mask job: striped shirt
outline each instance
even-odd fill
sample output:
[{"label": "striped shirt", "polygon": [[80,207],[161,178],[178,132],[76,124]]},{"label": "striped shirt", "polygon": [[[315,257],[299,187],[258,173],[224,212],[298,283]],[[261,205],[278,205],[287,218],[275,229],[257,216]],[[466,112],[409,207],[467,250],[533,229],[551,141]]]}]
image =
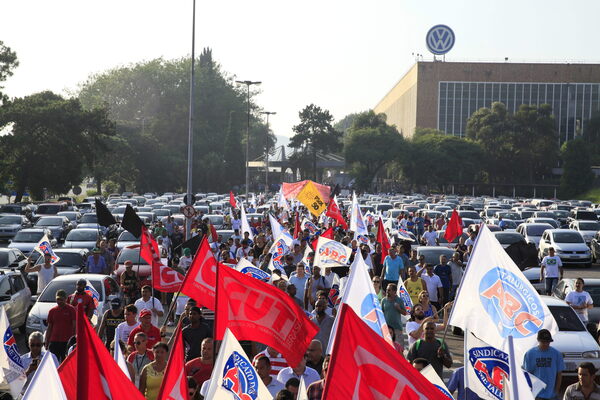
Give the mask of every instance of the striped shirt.
[{"label": "striped shirt", "polygon": [[257,354],[253,359],[253,366],[257,362],[259,358],[265,356],[269,358],[271,365],[271,370],[270,375],[275,381],[280,371],[288,366],[287,361],[279,354],[275,357],[270,356],[266,348],[265,350]]}]

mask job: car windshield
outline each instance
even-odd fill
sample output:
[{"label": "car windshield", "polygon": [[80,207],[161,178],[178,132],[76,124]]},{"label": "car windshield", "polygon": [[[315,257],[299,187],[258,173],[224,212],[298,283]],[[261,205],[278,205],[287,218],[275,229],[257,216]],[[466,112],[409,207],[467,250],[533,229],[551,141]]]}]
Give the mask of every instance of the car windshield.
[{"label": "car windshield", "polygon": [[8,252],[1,252],[0,255],[0,267],[7,267],[8,265]]},{"label": "car windshield", "polygon": [[40,206],[39,206],[36,212],[38,214],[57,214],[60,210],[61,212],[61,206],[59,205],[42,205]]},{"label": "car windshield", "polygon": [[536,215],[537,217],[546,218],[554,218],[557,216],[552,212],[537,212]]},{"label": "car windshield", "polygon": [[0,218],[0,225],[19,224],[21,224],[22,219],[18,216],[3,216],[1,217]]},{"label": "car windshield", "polygon": [[63,221],[62,218],[42,218],[34,225],[37,226],[61,226]]},{"label": "car windshield", "polygon": [[600,230],[600,222],[595,222],[591,221],[589,222],[579,222],[579,230],[598,231]]},{"label": "car windshield", "polygon": [[222,225],[224,220],[223,216],[210,216],[208,217],[211,223],[217,225]]},{"label": "car windshield", "polygon": [[20,214],[22,210],[22,207],[17,205],[4,205],[0,207],[0,213],[11,213]]},{"label": "car windshield", "polygon": [[550,226],[545,226],[533,225],[531,226],[527,226],[527,235],[532,236],[542,236],[543,232],[548,229],[552,229],[551,228]]},{"label": "car windshield", "polygon": [[583,243],[584,241],[580,234],[575,232],[558,232],[554,233],[554,239],[555,243]]},{"label": "car windshield", "polygon": [[518,219],[519,219],[519,215],[515,213],[500,213],[500,217],[501,215],[504,218],[513,220]]},{"label": "car windshield", "polygon": [[98,222],[97,217],[95,214],[87,214],[83,215],[80,221],[82,223],[96,223]]},{"label": "car windshield", "polygon": [[[83,260],[81,254],[69,252],[70,253],[62,252],[58,251],[60,250],[55,250],[55,254],[61,259],[55,264],[58,267],[65,267],[80,266]],[[37,259],[36,264],[43,264],[45,259],[41,256]]]},{"label": "car windshield", "polygon": [[479,219],[480,217],[478,213],[474,211],[470,211],[467,210],[463,211],[459,211],[459,213],[460,217],[464,218]]},{"label": "car windshield", "polygon": [[579,220],[593,220],[597,219],[597,215],[593,212],[589,211],[578,211],[576,215],[576,218]]},{"label": "car windshield", "polygon": [[521,218],[523,218],[524,219],[532,217],[534,212],[532,211],[522,211],[520,212]]},{"label": "car windshield", "polygon": [[516,233],[497,233],[496,236],[497,240],[502,244],[511,244],[516,243],[522,240],[523,240],[523,238],[520,234]]},{"label": "car windshield", "polygon": [[126,260],[132,261],[135,265],[139,264],[144,265],[148,264],[144,259],[140,257],[139,252],[139,248],[131,249],[125,247],[119,254],[117,261],[118,264],[124,264]]},{"label": "car windshield", "polygon": [[140,238],[135,236],[130,232],[129,231],[125,231],[121,233],[118,239],[120,241],[126,241],[139,242],[140,240]]},{"label": "car windshield", "polygon": [[29,243],[34,242],[38,243],[45,233],[41,232],[25,232],[21,231],[17,233],[13,239],[13,242],[27,242]]},{"label": "car windshield", "polygon": [[586,330],[583,324],[571,307],[567,306],[548,306],[549,309],[553,316],[556,321],[560,331],[584,331]]},{"label": "car windshield", "polygon": [[[38,299],[37,302],[54,303],[56,300],[56,292],[61,289],[66,291],[67,294],[71,294],[75,292],[76,283],[79,278],[75,278],[72,280],[52,280],[46,287]],[[103,301],[103,297],[101,285],[101,281],[95,280],[91,282],[93,287],[99,294],[99,301]]]},{"label": "car windshield", "polygon": [[98,238],[98,232],[94,230],[75,229],[75,230],[70,231],[66,238],[67,241],[93,241],[95,242]]},{"label": "car windshield", "polygon": [[424,255],[426,263],[435,265],[439,263],[440,257],[442,255],[446,255],[450,259],[454,252],[453,250],[444,248],[445,249],[440,248],[436,249],[430,249],[423,251],[418,251],[418,256]]}]

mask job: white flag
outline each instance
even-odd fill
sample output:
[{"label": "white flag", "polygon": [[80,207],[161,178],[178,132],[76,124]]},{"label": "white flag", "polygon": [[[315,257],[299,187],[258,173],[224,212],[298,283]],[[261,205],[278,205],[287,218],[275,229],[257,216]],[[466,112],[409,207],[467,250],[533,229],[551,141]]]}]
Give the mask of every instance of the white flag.
[{"label": "white flag", "polygon": [[4,343],[0,351],[0,379],[5,382],[10,386],[11,395],[15,398],[19,395],[26,381],[25,370],[22,363],[18,349],[17,343],[12,332],[10,324],[3,305],[0,309],[0,334]]},{"label": "white flag", "polygon": [[281,187],[278,195],[277,206],[285,210],[289,210],[291,208],[290,207],[287,201],[284,196],[282,187]]},{"label": "white flag", "polygon": [[238,271],[244,274],[249,275],[257,279],[267,282],[271,279],[271,274],[268,273],[258,268],[245,258],[241,258],[237,264],[235,268]]},{"label": "white flag", "polygon": [[[479,339],[469,332],[465,332],[464,338],[465,344],[465,360],[464,365],[465,383],[465,387],[467,387],[481,398],[491,400],[503,400],[503,392],[504,378],[508,378],[510,373],[509,358],[508,353],[502,351],[490,345]],[[542,381],[533,375],[523,371],[526,377],[528,386],[535,396],[546,386]]]},{"label": "white flag", "polygon": [[269,212],[269,219],[273,238],[278,238],[281,234],[281,233],[285,231],[284,229],[278,221]]},{"label": "white flag", "polygon": [[326,267],[346,266],[352,253],[352,249],[336,241],[319,236],[315,253],[314,264],[312,265],[320,266],[322,273]]},{"label": "white flag", "polygon": [[114,349],[114,357],[115,361],[119,367],[129,379],[131,378],[127,366],[127,364],[120,347],[119,339],[115,337],[114,344],[115,342]]},{"label": "white flag", "polygon": [[478,337],[493,346],[506,352],[508,351],[507,337],[513,335],[518,363],[522,362],[524,353],[537,344],[536,333],[544,327],[554,334],[558,332],[557,325],[551,313],[529,281],[518,268],[486,226],[482,225],[475,245],[452,308],[449,324],[470,331]]},{"label": "white flag", "polygon": [[36,400],[40,399],[57,400],[68,400],[62,385],[52,353],[48,351],[46,351],[28,387],[23,396],[23,400]]},{"label": "white flag", "polygon": [[300,225],[300,229],[303,231],[307,229],[308,229],[311,236],[315,234],[319,229],[313,222],[308,219],[309,218],[304,217]]},{"label": "white flag", "polygon": [[423,368],[420,372],[424,376],[447,398],[454,400],[454,398],[451,394],[446,386],[435,370],[430,363],[427,367]]},{"label": "white flag", "polygon": [[54,264],[60,260],[60,256],[59,258],[53,251],[51,244],[46,234],[42,238],[34,248],[33,250],[39,252],[42,256],[46,254],[50,254],[51,256],[51,264]]},{"label": "white flag", "polygon": [[[374,331],[381,336],[393,347],[393,342],[383,313],[368,272],[368,267],[364,261],[360,252],[357,252],[350,269],[349,277],[340,304],[348,304],[359,317]],[[338,323],[337,313],[331,332],[329,342],[327,348],[327,354],[331,354]]]},{"label": "white flag", "polygon": [[282,275],[287,275],[283,267],[285,264],[285,256],[290,253],[292,247],[293,239],[290,234],[284,231],[277,239],[272,245],[269,251],[271,255],[271,259],[269,263],[269,270],[273,271],[276,269],[282,272]]},{"label": "white flag", "polygon": [[308,400],[307,389],[306,384],[305,386],[304,376],[302,375],[300,379],[298,391],[297,395],[296,400]]},{"label": "white flag", "polygon": [[535,396],[530,389],[526,380],[524,372],[517,363],[513,344],[514,342],[512,336],[508,336],[509,358],[509,367],[510,371],[509,378],[509,387],[507,392],[509,400],[535,400]]},{"label": "white flag", "polygon": [[249,233],[249,237],[252,241],[253,239],[253,233],[250,227],[249,223],[247,219],[245,210],[244,206],[242,202],[239,202],[240,207],[241,211],[241,231],[242,237],[244,232],[248,232]]},{"label": "white flag", "polygon": [[350,230],[354,232],[354,236],[353,239],[358,241],[359,244],[368,244],[370,247],[370,244],[367,227],[366,226],[355,193],[353,193],[350,222]]},{"label": "white flag", "polygon": [[205,399],[233,400],[240,399],[271,400],[273,398],[264,384],[235,337],[227,328],[226,330],[214,366],[210,380],[209,387]]}]

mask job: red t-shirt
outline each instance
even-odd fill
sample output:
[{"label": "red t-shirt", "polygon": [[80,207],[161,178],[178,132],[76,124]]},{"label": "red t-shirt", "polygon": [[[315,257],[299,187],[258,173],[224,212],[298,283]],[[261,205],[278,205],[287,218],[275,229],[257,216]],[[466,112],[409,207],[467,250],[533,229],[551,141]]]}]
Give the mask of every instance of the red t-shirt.
[{"label": "red t-shirt", "polygon": [[212,372],[214,364],[212,363],[206,364],[202,362],[200,357],[188,361],[185,365],[186,376],[192,376],[196,382],[198,386],[201,386],[206,380],[210,379]]},{"label": "red t-shirt", "polygon": [[75,333],[73,321],[76,321],[76,311],[74,307],[66,303],[64,306],[56,306],[49,310],[48,316],[47,318],[48,324],[52,324],[52,328],[51,337],[47,339],[50,342],[67,342]]},{"label": "red t-shirt", "polygon": [[75,293],[68,296],[67,303],[74,307],[78,307],[76,306],[81,303],[84,308],[84,312],[87,316],[91,316],[96,307],[95,306],[93,299],[89,294],[85,293],[79,294],[80,293]]},{"label": "red t-shirt", "polygon": [[137,333],[142,332],[146,334],[147,338],[147,348],[150,349],[157,343],[161,341],[161,334],[159,328],[152,325],[150,327],[147,331],[142,328],[142,325],[135,328],[130,332],[128,340],[128,345],[133,347],[134,343],[134,338]]},{"label": "red t-shirt", "polygon": [[[133,363],[137,354],[140,354],[136,351],[134,351],[127,357],[127,360],[129,363]],[[146,350],[146,356],[150,361],[154,361],[154,355],[152,351],[148,350]]]}]

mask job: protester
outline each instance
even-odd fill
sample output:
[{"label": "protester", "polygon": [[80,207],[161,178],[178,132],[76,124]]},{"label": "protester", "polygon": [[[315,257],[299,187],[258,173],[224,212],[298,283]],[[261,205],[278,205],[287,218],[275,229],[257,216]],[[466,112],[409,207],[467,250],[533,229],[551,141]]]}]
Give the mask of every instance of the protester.
[{"label": "protester", "polygon": [[149,310],[151,313],[151,321],[153,326],[158,326],[158,318],[164,316],[164,310],[160,300],[152,296],[152,290],[151,286],[144,286],[142,289],[142,297],[135,301],[134,305],[135,305],[140,313],[144,310]]},{"label": "protester", "polygon": [[281,390],[285,389],[285,384],[272,377],[271,372],[271,363],[268,357],[262,354],[261,356],[253,361],[253,365],[262,381],[269,392],[273,397],[277,396],[277,395]]},{"label": "protester", "polygon": [[442,284],[442,295],[439,302],[442,307],[446,302],[450,300],[450,292],[453,285],[452,274],[452,270],[445,255],[440,255],[440,264],[436,265],[433,270],[434,274],[438,276]]},{"label": "protester", "polygon": [[49,310],[47,319],[48,325],[45,336],[45,348],[56,356],[60,363],[65,358],[67,350],[67,343],[71,337],[75,335],[76,312],[74,307],[67,303],[67,294],[63,289],[57,291],[55,296],[57,305]]},{"label": "protester", "polygon": [[120,285],[123,291],[124,295],[125,304],[133,304],[140,296],[139,292],[140,288],[140,282],[139,278],[137,274],[133,269],[133,262],[130,260],[126,260],[124,264],[125,266],[125,271],[121,274],[120,279]]},{"label": "protester", "polygon": [[198,387],[201,387],[204,382],[210,378],[214,365],[214,342],[212,338],[208,337],[203,339],[201,345],[201,355],[187,362],[185,365],[186,376],[192,377],[196,383]]},{"label": "protester", "polygon": [[438,312],[438,308],[430,302],[429,293],[426,291],[421,291],[418,296],[418,301],[412,305],[419,304],[422,306],[425,317],[434,317],[434,319],[439,319]]},{"label": "protester", "polygon": [[304,378],[304,383],[308,386],[312,383],[318,381],[320,377],[316,370],[306,366],[306,358],[303,358],[300,362],[296,367],[288,367],[284,368],[278,373],[277,380],[284,385],[291,378],[295,378],[299,379]]},{"label": "protester", "polygon": [[269,358],[271,367],[270,375],[275,379],[277,378],[279,372],[284,368],[288,367],[288,363],[278,351],[269,346],[267,346],[266,349],[256,355],[253,359],[253,364],[262,356]]},{"label": "protester", "polygon": [[452,285],[450,293],[449,300],[454,300],[456,296],[459,284],[462,280],[462,277],[464,273],[464,265],[461,259],[459,252],[455,252],[452,257],[448,264],[451,270],[451,279]]},{"label": "protester", "polygon": [[322,379],[316,381],[311,384],[306,384],[307,388],[307,395],[309,400],[321,400],[325,385],[325,381],[327,374],[328,365],[330,361],[330,355],[327,355],[324,360],[323,367],[321,375]]},{"label": "protester", "polygon": [[560,257],[555,255],[555,250],[553,247],[549,247],[548,252],[549,254],[542,259],[540,266],[540,281],[545,282],[545,290],[547,295],[551,295],[559,279],[563,279],[563,266]]},{"label": "protester", "polygon": [[319,327],[319,331],[315,337],[315,339],[320,341],[325,348],[329,341],[329,339],[334,322],[334,318],[326,313],[327,308],[327,300],[323,299],[319,299],[315,305],[315,315],[311,316],[311,321]]},{"label": "protester", "polygon": [[106,311],[102,317],[102,321],[98,329],[98,335],[101,339],[104,338],[105,345],[106,344],[108,348],[115,337],[116,327],[125,321],[124,311],[121,305],[121,300],[118,298],[113,298],[110,303],[111,303],[111,309]]},{"label": "protester", "polygon": [[544,389],[538,393],[537,397],[544,399],[554,399],[560,391],[562,380],[562,372],[565,368],[562,353],[549,345],[553,340],[551,333],[546,329],[540,329],[537,334],[538,346],[532,348],[525,353],[523,363],[523,368],[543,381],[547,385]]},{"label": "protester", "polygon": [[423,245],[430,246],[437,246],[439,243],[437,232],[434,231],[432,225],[429,225],[426,232],[422,235],[421,241]]},{"label": "protester", "polygon": [[94,248],[92,251],[92,255],[88,256],[86,263],[86,269],[88,273],[101,274],[109,274],[108,266],[104,257],[101,256],[102,251],[98,248]]},{"label": "protester", "polygon": [[402,320],[402,316],[407,314],[403,300],[397,295],[397,284],[389,283],[386,292],[386,297],[383,298],[381,302],[381,307],[387,324],[389,329],[394,331],[395,337],[400,340],[403,340],[403,336],[402,331],[403,327]]},{"label": "protester", "polygon": [[312,309],[315,305],[318,290],[329,289],[326,279],[321,275],[321,271],[320,266],[314,265],[312,269],[313,274],[307,281],[305,287],[305,300],[304,304],[306,309]]},{"label": "protester", "polygon": [[306,366],[315,369],[321,375],[324,357],[323,356],[323,346],[320,340],[313,339],[308,346],[306,352]]},{"label": "protester", "polygon": [[582,362],[578,368],[578,382],[568,386],[564,394],[563,400],[600,400],[600,387],[595,382],[596,367],[590,362]]},{"label": "protester", "polygon": [[69,295],[66,302],[74,307],[81,305],[84,309],[84,314],[91,320],[92,316],[93,317],[96,306],[93,299],[89,294],[84,291],[87,285],[87,281],[84,279],[79,279],[76,284],[76,290],[73,294]]},{"label": "protester", "polygon": [[424,280],[417,275],[417,268],[411,265],[408,269],[408,279],[404,280],[404,285],[406,289],[410,296],[411,300],[413,304],[417,304],[419,301],[419,294],[424,291],[427,291],[427,287]]},{"label": "protester", "polygon": [[185,358],[187,362],[195,358],[200,357],[201,353],[201,344],[203,340],[212,336],[211,328],[203,321],[202,315],[202,311],[199,307],[195,306],[190,309],[189,316],[190,324],[186,326],[182,329],[182,335],[185,346]]},{"label": "protester", "polygon": [[128,355],[127,360],[133,367],[135,376],[135,382],[136,386],[139,386],[139,378],[141,374],[143,367],[150,363],[150,362],[154,360],[154,354],[148,347],[147,335],[143,332],[139,332],[133,335],[134,339],[134,350]]},{"label": "protester", "polygon": [[147,347],[151,348],[157,343],[161,341],[162,335],[160,331],[157,327],[152,324],[151,319],[151,312],[148,310],[142,310],[139,314],[140,325],[135,328],[130,332],[127,344],[133,347],[135,335],[139,332],[142,332],[146,334],[147,338]]},{"label": "protester", "polygon": [[380,302],[385,296],[385,294],[381,286],[381,282],[382,280],[380,276],[381,275],[375,275],[372,279],[373,286],[378,299]]},{"label": "protester", "polygon": [[35,260],[30,256],[27,261],[27,264],[24,270],[25,273],[30,273],[37,272],[37,294],[40,294],[50,281],[58,276],[58,270],[56,264],[52,265],[52,258],[51,254],[46,253],[44,256],[44,263],[35,265],[34,266]]},{"label": "protester", "polygon": [[434,269],[431,264],[427,264],[425,273],[421,273],[421,277],[424,281],[426,285],[429,296],[430,301],[439,309],[444,302],[444,294],[443,285],[439,276],[434,273]]},{"label": "protester", "polygon": [[[423,307],[419,304],[412,307],[411,316],[406,325],[406,332],[408,335],[408,342],[409,346],[416,342],[416,340],[423,338],[424,332],[425,324],[429,322],[434,322],[438,317],[425,317]],[[448,310],[452,303],[448,303],[444,308],[444,316],[443,323],[436,325],[436,331],[442,331],[446,326],[448,319]]]},{"label": "protester", "polygon": [[589,293],[583,290],[585,282],[584,282],[583,278],[580,277],[576,279],[575,286],[575,290],[570,291],[565,298],[565,302],[571,306],[584,324],[588,324],[588,309],[593,309],[593,300]]},{"label": "protester", "polygon": [[436,329],[436,324],[432,321],[428,321],[425,325],[424,329],[425,333],[424,339],[419,339],[411,345],[407,355],[408,361],[413,361],[417,358],[424,358],[430,363],[440,378],[443,378],[443,367],[450,368],[453,362],[452,358],[445,342],[435,337]]},{"label": "protester", "polygon": [[469,388],[465,387],[464,374],[464,366],[461,366],[454,371],[448,383],[447,388],[449,392],[453,394],[457,391],[456,400],[480,400],[480,397],[476,394]]},{"label": "protester", "polygon": [[429,365],[430,365],[429,361],[423,358],[417,358],[412,361],[412,365],[416,370],[420,372],[421,371]]},{"label": "protester", "polygon": [[[130,342],[129,341],[129,336],[132,330],[136,328],[140,324],[137,318],[137,308],[132,304],[125,306],[125,320],[118,325],[115,330],[115,338],[126,343]],[[128,346],[129,350],[132,348]]]},{"label": "protester", "polygon": [[168,353],[169,349],[166,343],[156,343],[153,347],[154,361],[144,366],[140,375],[139,384],[139,388],[140,390],[147,400],[157,400],[167,364]]},{"label": "protester", "polygon": [[[20,360],[26,376],[27,377],[27,381],[22,391],[26,389],[40,364],[46,352],[43,347],[44,343],[44,335],[40,332],[33,332],[29,335],[28,342],[28,347],[30,351],[20,356]],[[58,360],[54,353],[51,353],[52,357],[56,364],[58,364]]]},{"label": "protester", "polygon": [[380,276],[382,280],[382,289],[385,291],[389,283],[397,283],[400,278],[404,275],[404,264],[401,257],[397,256],[396,249],[392,247],[389,250],[389,254],[384,260],[383,264],[383,268]]}]

